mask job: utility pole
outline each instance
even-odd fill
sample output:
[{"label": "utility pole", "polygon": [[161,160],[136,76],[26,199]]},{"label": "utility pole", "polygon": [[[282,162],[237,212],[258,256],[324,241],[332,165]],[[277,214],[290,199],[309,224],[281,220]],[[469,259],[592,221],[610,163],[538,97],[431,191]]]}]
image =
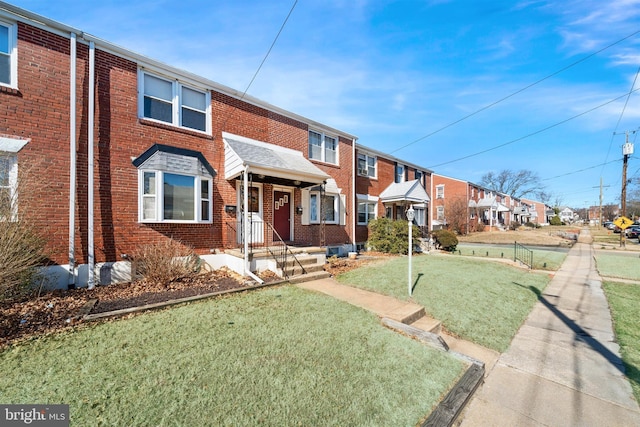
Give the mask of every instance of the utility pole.
[{"label": "utility pole", "polygon": [[633,154],[633,144],[629,142],[628,136],[628,132],[625,132],[625,143],[623,146],[623,164],[622,179],[621,202],[621,215],[626,217],[626,199],[627,177],[627,173],[628,157]]},{"label": "utility pole", "polygon": [[[600,191],[599,196],[599,218],[598,216],[599,221],[598,225],[599,229],[602,225],[603,221],[603,214],[602,216],[603,208],[603,188],[610,187],[610,185],[603,186],[603,182],[602,177],[600,177],[600,183],[599,187]],[[597,187],[591,187],[594,188],[599,188]]]}]

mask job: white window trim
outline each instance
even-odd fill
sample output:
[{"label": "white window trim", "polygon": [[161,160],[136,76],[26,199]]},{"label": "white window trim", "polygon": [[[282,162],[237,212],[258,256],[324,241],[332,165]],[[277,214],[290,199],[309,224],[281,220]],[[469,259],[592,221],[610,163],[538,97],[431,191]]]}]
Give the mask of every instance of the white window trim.
[{"label": "white window trim", "polygon": [[445,185],[443,184],[441,184],[436,186],[436,199],[444,199],[445,197]]},{"label": "white window trim", "polygon": [[[138,188],[139,192],[138,201],[138,221],[141,223],[177,223],[192,224],[197,223],[208,224],[212,223],[213,208],[212,193],[213,191],[212,178],[181,173],[169,172],[165,172],[175,175],[189,176],[194,178],[194,220],[164,220],[164,184],[164,171],[149,169],[138,169]],[[144,173],[155,173],[156,192],[155,195],[155,219],[144,219]],[[202,200],[200,192],[202,181],[208,181],[209,193],[209,203],[208,216],[209,220],[202,220]]]},{"label": "white window trim", "polygon": [[[211,94],[209,90],[196,87],[188,84],[184,84],[178,80],[169,78],[153,72],[139,69],[138,74],[138,118],[162,124],[174,126],[183,129],[196,132],[204,133],[208,135],[212,135],[211,104]],[[145,74],[170,83],[172,84],[172,121],[171,123],[144,116],[144,101],[145,97],[144,84],[144,78]],[[205,129],[204,131],[182,125],[182,108],[184,107],[193,110],[193,108],[186,106],[182,104],[182,88],[184,87],[205,95]]]},{"label": "white window trim", "polygon": [[17,24],[8,22],[0,20],[0,25],[8,28],[8,40],[9,46],[8,46],[10,62],[10,79],[9,83],[0,82],[0,86],[9,87],[14,89],[18,89],[18,66],[17,43]]},{"label": "white window trim", "polygon": [[[340,145],[338,136],[325,133],[321,131],[313,129],[309,129],[307,145],[308,155],[310,160],[318,161],[329,164],[334,165],[339,165],[339,147]],[[311,157],[310,148],[311,143],[309,138],[311,131],[320,135],[321,143],[321,158],[319,159]],[[336,161],[332,162],[326,160],[326,138],[328,137],[334,139],[336,143],[335,153],[335,157]]]},{"label": "white window trim", "polygon": [[445,220],[444,210],[444,206],[437,206],[436,209],[436,219],[440,221]]},{"label": "white window trim", "polygon": [[[371,178],[377,178],[377,158],[376,156],[372,156],[366,153],[358,153],[357,163],[358,173],[359,176],[363,176]],[[366,166],[366,172],[364,173],[363,174],[359,166],[360,156],[364,156],[364,158]],[[369,175],[369,159],[373,159],[373,175]]]}]

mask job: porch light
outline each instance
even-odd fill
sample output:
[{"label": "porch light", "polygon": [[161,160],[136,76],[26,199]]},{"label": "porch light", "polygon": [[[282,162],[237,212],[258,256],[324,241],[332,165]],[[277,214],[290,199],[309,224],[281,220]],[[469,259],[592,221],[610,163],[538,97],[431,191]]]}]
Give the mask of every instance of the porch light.
[{"label": "porch light", "polygon": [[298,206],[295,208],[296,214],[301,215],[303,212],[303,208],[302,206]]}]

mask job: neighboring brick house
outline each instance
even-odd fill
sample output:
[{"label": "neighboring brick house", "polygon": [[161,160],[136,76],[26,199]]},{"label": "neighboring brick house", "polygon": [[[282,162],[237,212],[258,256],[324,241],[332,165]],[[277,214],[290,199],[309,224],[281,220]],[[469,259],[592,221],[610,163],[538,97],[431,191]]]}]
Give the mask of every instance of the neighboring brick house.
[{"label": "neighboring brick house", "polygon": [[430,191],[431,199],[430,222],[432,230],[447,228],[452,227],[464,232],[468,230],[470,214],[468,203],[470,199],[469,188],[469,183],[466,181],[438,174],[434,172],[432,175]]},{"label": "neighboring brick house", "polygon": [[58,282],[66,280],[65,271],[71,285],[97,281],[95,275],[135,250],[139,245],[173,238],[193,247],[198,254],[209,254],[247,241],[269,244],[277,233],[285,240],[294,244],[350,247],[354,246],[355,200],[353,169],[356,137],[279,108],[209,80],[121,48],[79,30],[3,3],[0,10],[0,155],[9,170],[27,170],[43,182],[30,216],[38,227],[46,229],[51,263],[57,266]]},{"label": "neighboring brick house", "polygon": [[385,217],[397,220],[406,220],[406,210],[412,205],[416,214],[414,222],[426,232],[428,228],[429,197],[427,190],[431,181],[431,171],[403,160],[356,143],[356,176],[355,181],[357,210],[358,214],[355,230],[356,240],[358,248],[363,248],[368,238],[368,224],[370,220],[380,217]]}]

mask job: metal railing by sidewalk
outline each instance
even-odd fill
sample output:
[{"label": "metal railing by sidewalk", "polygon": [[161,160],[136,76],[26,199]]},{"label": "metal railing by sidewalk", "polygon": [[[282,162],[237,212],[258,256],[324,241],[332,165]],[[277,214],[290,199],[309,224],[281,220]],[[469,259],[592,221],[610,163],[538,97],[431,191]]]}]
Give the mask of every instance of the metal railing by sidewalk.
[{"label": "metal railing by sidewalk", "polygon": [[533,268],[533,251],[518,243],[514,241],[514,261],[520,261],[531,269]]}]

